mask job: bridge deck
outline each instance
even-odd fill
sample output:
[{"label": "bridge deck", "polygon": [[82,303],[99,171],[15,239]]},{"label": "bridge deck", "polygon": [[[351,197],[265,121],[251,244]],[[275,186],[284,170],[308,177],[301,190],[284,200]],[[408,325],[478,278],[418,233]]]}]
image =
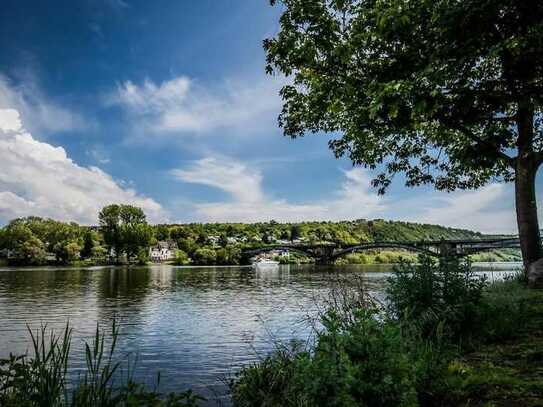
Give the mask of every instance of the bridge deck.
[{"label": "bridge deck", "polygon": [[272,250],[295,250],[303,253],[311,257],[333,259],[354,251],[375,249],[392,248],[411,250],[425,253],[436,256],[449,255],[466,255],[481,251],[504,248],[517,248],[521,246],[518,237],[511,237],[509,238],[499,238],[435,240],[403,241],[385,241],[363,242],[351,245],[341,245],[332,242],[304,243],[269,244],[256,247],[248,247],[242,251],[244,255],[249,256]]}]

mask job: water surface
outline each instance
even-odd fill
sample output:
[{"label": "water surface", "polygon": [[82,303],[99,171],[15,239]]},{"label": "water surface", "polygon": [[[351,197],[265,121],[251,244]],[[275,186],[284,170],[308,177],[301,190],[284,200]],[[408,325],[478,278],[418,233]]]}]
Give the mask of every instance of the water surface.
[{"label": "water surface", "polygon": [[[68,319],[73,329],[72,362],[75,370],[83,364],[83,340],[92,338],[97,325],[109,327],[114,317],[120,324],[119,355],[138,355],[136,377],[151,384],[161,370],[161,391],[179,391],[190,387],[211,398],[225,393],[224,378],[244,365],[256,361],[273,349],[275,341],[286,342],[294,338],[307,340],[311,332],[308,316],[315,316],[321,300],[339,277],[350,282],[362,277],[371,292],[381,297],[391,266],[281,266],[277,269],[256,271],[249,267],[182,267],[154,265],[149,267],[35,268],[0,268],[0,357],[25,352],[29,345],[26,324],[35,329],[45,322],[50,328],[62,329]],[[479,264],[481,270],[498,270],[487,274],[492,279],[502,278],[503,274],[519,268],[517,263],[500,264]]]}]

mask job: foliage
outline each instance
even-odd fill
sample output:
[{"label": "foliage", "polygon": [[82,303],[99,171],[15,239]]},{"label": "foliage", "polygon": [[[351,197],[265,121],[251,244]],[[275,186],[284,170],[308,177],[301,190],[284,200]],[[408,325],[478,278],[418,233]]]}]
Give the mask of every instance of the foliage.
[{"label": "foliage", "polygon": [[[514,146],[516,138],[515,114],[526,98],[530,99],[532,110],[540,107],[540,84],[543,61],[541,52],[543,6],[525,8],[507,1],[461,2],[440,2],[389,0],[374,3],[357,0],[333,1],[284,0],[279,34],[264,42],[268,65],[267,70],[293,76],[293,81],[283,88],[281,93],[285,104],[279,120],[287,135],[298,136],[307,131],[340,131],[343,137],[329,144],[337,155],[348,154],[354,162],[374,166],[391,157],[385,171],[389,174],[405,172],[408,186],[435,181],[437,188],[448,189],[480,186],[494,175],[510,179],[512,169],[499,152]],[[391,178],[384,174],[375,183],[386,188]],[[424,170],[431,167],[438,171],[438,175]],[[527,63],[534,67],[528,71],[522,65]]]},{"label": "foliage", "polygon": [[85,344],[86,367],[82,375],[74,382],[68,376],[72,330],[67,324],[62,336],[57,336],[52,330],[48,337],[46,326],[42,326],[41,330],[35,333],[29,330],[32,339],[33,355],[12,355],[8,358],[0,360],[0,405],[8,407],[53,407],[72,406],[76,407],[107,406],[111,407],[122,406],[191,407],[198,406],[204,399],[189,390],[181,393],[164,395],[155,390],[149,390],[131,379],[131,374],[125,381],[119,381],[121,361],[117,360],[115,351],[119,332],[114,321],[110,340],[106,341],[106,335],[97,327],[93,341]]},{"label": "foliage", "polygon": [[404,262],[395,267],[394,274],[388,281],[387,294],[389,316],[397,320],[417,325],[421,333],[427,337],[434,336],[441,323],[447,328],[447,333],[456,339],[464,337],[474,330],[478,321],[478,311],[481,305],[483,297],[483,292],[486,282],[484,278],[475,275],[469,263],[461,261],[456,258],[442,259],[437,262],[427,256],[420,256],[418,264]]},{"label": "foliage", "polygon": [[137,254],[140,249],[148,246],[152,236],[152,232],[150,228],[147,224],[146,217],[142,209],[129,205],[120,205],[115,204],[104,207],[100,212],[99,217],[100,228],[104,238],[104,240],[109,249],[114,251],[118,262],[121,255],[126,254],[128,260]]},{"label": "foliage", "polygon": [[56,244],[53,249],[56,255],[58,261],[65,264],[70,263],[76,260],[80,257],[80,253],[82,248],[78,240],[66,240]]},{"label": "foliage", "polygon": [[209,247],[203,247],[196,250],[193,255],[193,262],[198,265],[210,265],[216,263],[216,254],[215,250]]},{"label": "foliage", "polygon": [[518,225],[525,263],[535,261],[541,256],[535,192],[535,175],[543,160],[543,3],[500,0],[462,1],[394,0],[373,1],[353,0],[270,0],[283,6],[279,31],[275,37],[264,41],[268,73],[279,73],[291,78],[280,92],[284,102],[279,122],[287,136],[298,137],[307,133],[329,132],[338,137],[328,144],[337,157],[348,156],[354,164],[366,166],[381,171],[372,182],[383,194],[397,173],[404,174],[406,187],[433,183],[440,190],[476,188],[497,180],[516,183]]},{"label": "foliage", "polygon": [[176,251],[174,262],[175,265],[187,265],[191,263],[191,259],[188,256],[184,251],[179,249],[179,250]]},{"label": "foliage", "polygon": [[142,248],[138,251],[137,258],[137,263],[140,265],[146,265],[149,261],[149,252],[147,248]]},{"label": "foliage", "polygon": [[241,253],[240,249],[236,247],[227,246],[221,248],[216,251],[216,263],[222,265],[226,265],[239,264],[241,259]]},{"label": "foliage", "polygon": [[105,253],[105,249],[102,245],[102,235],[96,231],[89,229],[84,233],[83,240],[83,246],[81,250],[80,256],[85,259],[91,258],[102,257]]},{"label": "foliage", "polygon": [[[513,276],[502,281],[492,284],[485,290],[482,303],[479,309],[478,324],[477,331],[480,340],[484,342],[501,341],[513,337],[528,324],[527,318],[529,303],[534,299],[527,295],[523,281]],[[525,276],[522,272],[518,276]]]},{"label": "foliage", "polygon": [[367,309],[359,309],[353,315],[353,319],[347,324],[339,314],[333,312],[327,313],[322,320],[324,328],[318,335],[315,349],[310,352],[289,352],[281,351],[266,358],[261,364],[246,368],[242,371],[237,382],[233,383],[233,398],[235,406],[265,405],[270,406],[274,405],[295,406],[301,405],[322,406],[413,406],[417,404],[414,377],[407,354],[402,351],[402,339],[400,330],[395,326],[376,319],[375,310]]}]

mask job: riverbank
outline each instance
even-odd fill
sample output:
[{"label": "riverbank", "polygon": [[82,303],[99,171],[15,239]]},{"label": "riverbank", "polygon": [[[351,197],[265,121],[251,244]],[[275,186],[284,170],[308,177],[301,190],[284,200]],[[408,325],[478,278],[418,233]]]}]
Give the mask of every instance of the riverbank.
[{"label": "riverbank", "polygon": [[512,406],[535,407],[543,404],[543,290],[530,290],[516,277],[487,285],[472,273],[468,266],[434,266],[427,264],[407,266],[394,276],[387,291],[389,303],[385,310],[365,300],[358,303],[345,314],[345,307],[323,314],[321,322],[325,330],[317,334],[315,345],[309,348],[279,348],[277,352],[256,365],[244,369],[232,386],[235,406],[274,405],[293,406],[301,403],[305,405],[446,406]]}]

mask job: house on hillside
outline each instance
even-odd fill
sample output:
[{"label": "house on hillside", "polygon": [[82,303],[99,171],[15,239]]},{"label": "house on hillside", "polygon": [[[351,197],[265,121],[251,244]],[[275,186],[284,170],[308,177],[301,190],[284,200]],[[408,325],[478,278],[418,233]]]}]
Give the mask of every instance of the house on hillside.
[{"label": "house on hillside", "polygon": [[174,259],[177,249],[177,244],[173,241],[159,241],[156,245],[149,247],[149,257],[151,261],[155,262],[159,262],[166,261]]}]

